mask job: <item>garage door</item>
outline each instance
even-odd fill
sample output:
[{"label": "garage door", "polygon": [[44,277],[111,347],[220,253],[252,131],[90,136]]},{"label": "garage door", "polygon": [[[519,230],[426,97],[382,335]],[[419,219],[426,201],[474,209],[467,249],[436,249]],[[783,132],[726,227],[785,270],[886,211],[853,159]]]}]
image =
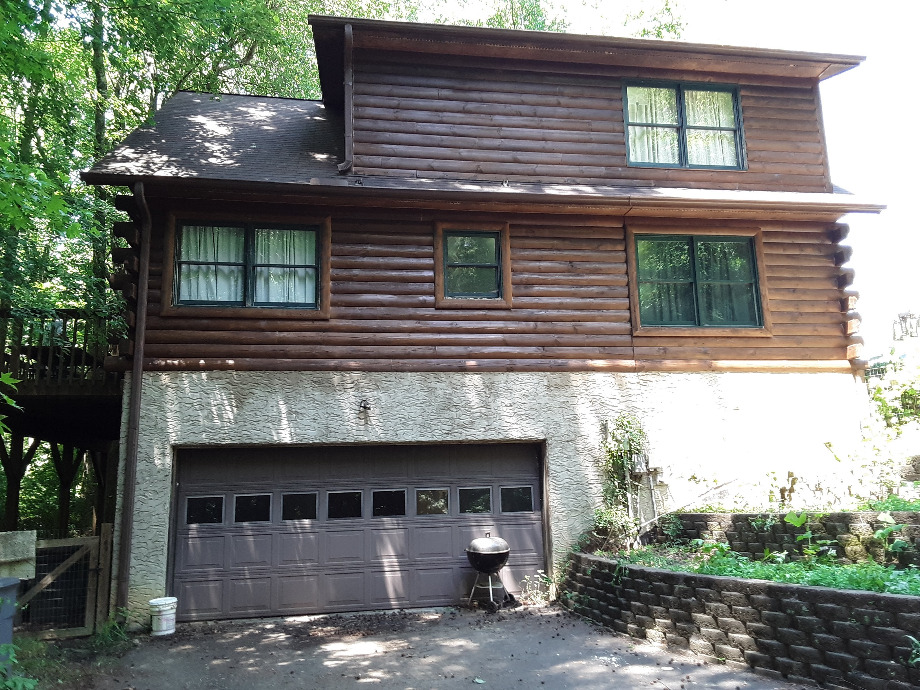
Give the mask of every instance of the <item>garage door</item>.
[{"label": "garage door", "polygon": [[471,540],[489,533],[507,540],[512,554],[502,576],[510,590],[516,591],[523,576],[544,568],[540,451],[537,445],[493,444],[442,446],[361,446],[306,448],[189,449],[178,452],[171,592],[179,598],[179,620],[194,620],[428,606],[455,604],[469,592],[475,573],[469,565],[464,550]]}]

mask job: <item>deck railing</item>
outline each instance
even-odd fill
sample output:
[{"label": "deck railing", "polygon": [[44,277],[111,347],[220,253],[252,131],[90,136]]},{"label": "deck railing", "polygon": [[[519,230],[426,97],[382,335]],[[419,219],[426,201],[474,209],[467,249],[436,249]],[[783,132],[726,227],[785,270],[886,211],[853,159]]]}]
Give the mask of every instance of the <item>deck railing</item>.
[{"label": "deck railing", "polygon": [[119,376],[116,372],[106,372],[103,367],[106,356],[116,351],[112,341],[120,336],[110,317],[73,309],[31,314],[0,310],[0,343],[2,347],[1,371],[8,372],[15,378],[21,380],[20,389],[32,387],[94,386],[116,383]]}]

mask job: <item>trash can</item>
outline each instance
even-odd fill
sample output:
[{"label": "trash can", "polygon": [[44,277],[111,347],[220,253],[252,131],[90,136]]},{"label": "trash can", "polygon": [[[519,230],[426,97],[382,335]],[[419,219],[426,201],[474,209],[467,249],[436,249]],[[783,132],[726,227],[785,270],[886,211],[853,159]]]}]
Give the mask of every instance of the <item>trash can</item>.
[{"label": "trash can", "polygon": [[152,623],[151,630],[151,636],[160,636],[173,634],[175,631],[175,625],[177,605],[177,597],[162,597],[150,600],[149,603]]}]

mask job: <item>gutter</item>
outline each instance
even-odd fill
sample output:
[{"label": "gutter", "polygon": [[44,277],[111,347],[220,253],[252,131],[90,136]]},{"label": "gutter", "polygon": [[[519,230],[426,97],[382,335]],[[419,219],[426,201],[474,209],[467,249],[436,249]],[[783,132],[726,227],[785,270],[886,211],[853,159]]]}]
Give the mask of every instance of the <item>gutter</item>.
[{"label": "gutter", "polygon": [[146,324],[150,260],[150,245],[152,229],[152,220],[145,196],[143,182],[137,181],[133,186],[134,198],[140,212],[140,258],[135,333],[126,439],[126,449],[120,524],[118,570],[116,588],[116,607],[121,610],[127,606],[130,580],[130,565],[133,535],[139,434],[139,422],[141,401],[144,352],[144,339]]}]

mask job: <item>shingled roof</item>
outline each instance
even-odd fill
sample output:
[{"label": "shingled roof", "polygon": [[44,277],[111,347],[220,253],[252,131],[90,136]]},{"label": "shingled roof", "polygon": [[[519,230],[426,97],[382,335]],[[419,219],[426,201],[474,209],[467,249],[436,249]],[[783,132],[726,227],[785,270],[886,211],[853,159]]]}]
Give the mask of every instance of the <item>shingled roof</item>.
[{"label": "shingled roof", "polygon": [[337,177],[336,165],[343,161],[343,132],[340,118],[327,110],[321,102],[315,101],[236,95],[178,92],[166,101],[151,123],[132,132],[121,145],[97,162],[84,177],[91,183],[118,184],[117,177],[164,178],[193,178],[209,180],[308,184],[316,178]]}]

